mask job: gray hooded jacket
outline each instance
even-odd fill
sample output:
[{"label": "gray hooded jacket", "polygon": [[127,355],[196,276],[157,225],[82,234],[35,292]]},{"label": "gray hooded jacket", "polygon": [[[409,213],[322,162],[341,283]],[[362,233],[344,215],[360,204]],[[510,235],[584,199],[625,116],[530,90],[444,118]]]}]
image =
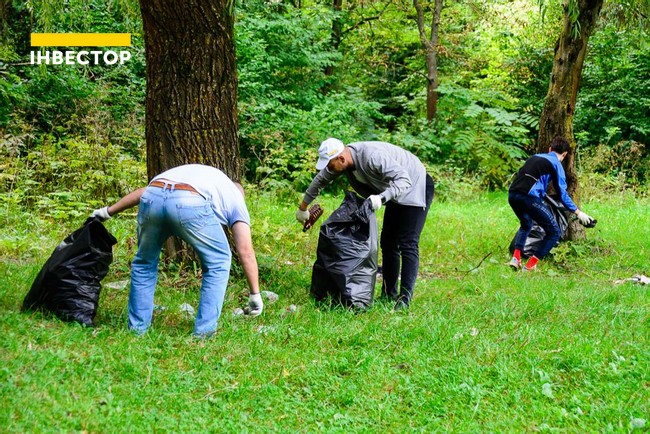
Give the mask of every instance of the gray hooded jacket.
[{"label": "gray hooded jacket", "polygon": [[[347,145],[350,149],[355,169],[345,171],[351,185],[363,197],[380,194],[385,202],[392,200],[401,205],[410,206],[425,207],[426,187],[426,171],[424,166],[415,155],[397,146],[383,142],[357,142]],[[331,172],[326,167],[315,176],[304,196],[304,202],[309,205],[324,187],[343,174]]]}]

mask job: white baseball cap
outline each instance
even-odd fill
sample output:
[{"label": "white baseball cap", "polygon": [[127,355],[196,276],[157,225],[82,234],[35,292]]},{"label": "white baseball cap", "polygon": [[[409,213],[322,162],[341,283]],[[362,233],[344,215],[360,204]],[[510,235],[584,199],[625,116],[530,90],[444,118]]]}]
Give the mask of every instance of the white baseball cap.
[{"label": "white baseball cap", "polygon": [[343,152],[345,146],[341,140],[334,138],[329,138],[322,142],[319,148],[319,158],[316,165],[316,170],[321,170],[326,167],[330,160],[336,157]]}]

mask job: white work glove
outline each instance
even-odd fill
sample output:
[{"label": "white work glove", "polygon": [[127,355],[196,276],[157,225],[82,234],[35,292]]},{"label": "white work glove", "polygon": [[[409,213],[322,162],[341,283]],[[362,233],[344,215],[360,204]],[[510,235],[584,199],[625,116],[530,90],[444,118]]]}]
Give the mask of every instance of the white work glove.
[{"label": "white work glove", "polygon": [[92,213],[91,217],[95,217],[99,218],[100,221],[104,221],[110,219],[111,217],[109,213],[108,212],[108,206],[96,210]]},{"label": "white work glove", "polygon": [[576,214],[578,219],[583,226],[589,226],[592,222],[593,221],[592,217],[591,217],[585,213],[577,209]]},{"label": "white work glove", "polygon": [[296,217],[297,221],[304,224],[309,218],[310,216],[310,214],[308,210],[304,210],[298,209],[296,212]]},{"label": "white work glove", "polygon": [[371,201],[372,208],[374,211],[378,211],[381,208],[382,204],[382,197],[379,195],[372,195],[367,198]]},{"label": "white work glove", "polygon": [[262,297],[260,292],[255,294],[251,293],[249,296],[249,304],[248,304],[250,316],[257,316],[261,314],[263,310],[263,302]]}]

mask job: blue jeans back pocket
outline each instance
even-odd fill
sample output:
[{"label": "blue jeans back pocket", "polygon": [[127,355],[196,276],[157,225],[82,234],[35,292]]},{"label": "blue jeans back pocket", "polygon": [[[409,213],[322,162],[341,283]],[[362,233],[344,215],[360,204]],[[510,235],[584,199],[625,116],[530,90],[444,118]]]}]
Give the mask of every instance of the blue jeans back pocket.
[{"label": "blue jeans back pocket", "polygon": [[140,201],[137,218],[138,225],[142,225],[148,221],[150,216],[150,212],[153,201],[150,199],[142,197]]},{"label": "blue jeans back pocket", "polygon": [[177,205],[178,216],[181,226],[188,229],[200,230],[202,228],[209,225],[216,224],[216,217],[209,203],[204,203],[199,205]]}]

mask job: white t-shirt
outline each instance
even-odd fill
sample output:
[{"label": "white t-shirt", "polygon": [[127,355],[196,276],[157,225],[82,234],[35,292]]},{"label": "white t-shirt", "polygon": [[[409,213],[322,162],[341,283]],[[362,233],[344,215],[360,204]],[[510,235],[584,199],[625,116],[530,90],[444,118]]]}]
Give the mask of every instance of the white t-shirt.
[{"label": "white t-shirt", "polygon": [[153,180],[166,180],[176,183],[190,184],[194,189],[209,201],[219,221],[223,224],[232,227],[238,220],[250,225],[250,216],[243,196],[235,184],[220,170],[210,166],[198,164],[187,164],[170,169],[154,177]]}]

